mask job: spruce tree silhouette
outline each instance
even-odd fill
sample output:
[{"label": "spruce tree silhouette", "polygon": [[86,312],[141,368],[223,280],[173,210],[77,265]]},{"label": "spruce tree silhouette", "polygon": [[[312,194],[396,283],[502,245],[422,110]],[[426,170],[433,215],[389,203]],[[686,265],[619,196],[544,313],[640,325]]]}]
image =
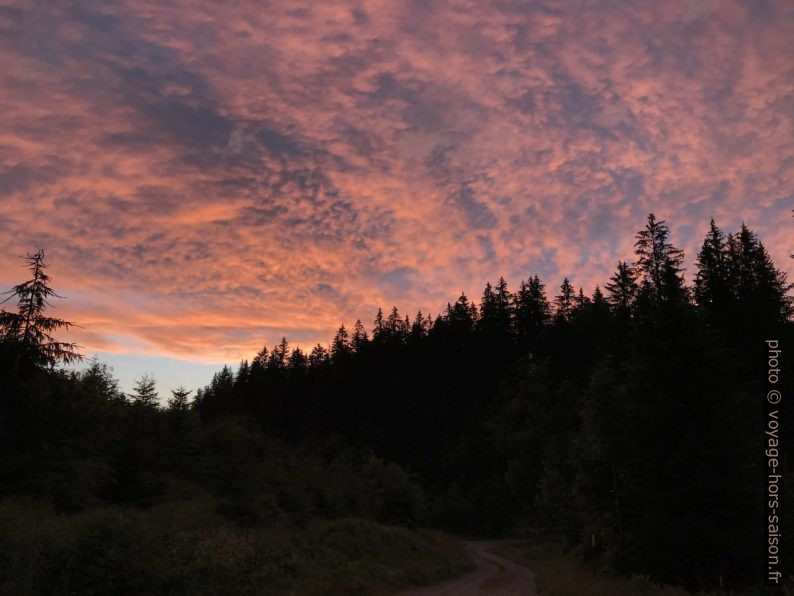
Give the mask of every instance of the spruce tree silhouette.
[{"label": "spruce tree silhouette", "polygon": [[618,261],[617,270],[610,279],[609,283],[605,284],[605,288],[609,294],[608,301],[618,316],[629,317],[638,289],[636,272],[626,261]]},{"label": "spruce tree silhouette", "polygon": [[551,318],[551,307],[545,293],[545,286],[537,275],[535,276],[529,278],[526,282],[522,281],[519,289],[514,298],[513,313],[514,319],[513,323],[515,330],[520,351],[524,353],[529,352],[534,346],[541,331]]},{"label": "spruce tree silhouette", "polygon": [[344,325],[341,325],[334,337],[332,341],[330,353],[332,359],[336,360],[343,359],[349,356],[352,352],[351,342],[347,331]]},{"label": "spruce tree silhouette", "polygon": [[722,231],[712,218],[710,222],[709,230],[696,259],[697,271],[694,284],[694,298],[699,307],[703,309],[708,320],[717,324],[722,324],[726,322],[733,305],[734,298],[731,291],[730,280],[729,262],[726,239]]},{"label": "spruce tree silhouette", "polygon": [[554,302],[556,310],[555,317],[557,321],[567,321],[573,312],[575,297],[573,287],[567,277],[566,277],[560,287],[560,294],[556,296]]},{"label": "spruce tree silhouette", "polygon": [[650,213],[647,218],[646,227],[635,235],[635,253],[637,257],[636,268],[643,276],[643,287],[648,290],[652,299],[660,303],[666,303],[678,301],[686,296],[681,274],[684,257],[683,252],[671,244],[669,240],[669,230],[664,220],[657,220],[654,214]]},{"label": "spruce tree silhouette", "polygon": [[130,396],[133,403],[148,407],[156,408],[158,404],[158,393],[156,387],[156,380],[153,375],[149,373],[144,373],[135,383],[133,392]]},{"label": "spruce tree silhouette", "polygon": [[354,331],[351,340],[351,348],[358,354],[368,342],[368,336],[360,319],[357,319],[354,327]]},{"label": "spruce tree silhouette", "polygon": [[187,389],[183,386],[181,386],[171,390],[172,397],[168,402],[168,408],[173,411],[186,411],[191,407],[188,399],[192,391]]},{"label": "spruce tree silhouette", "polygon": [[44,315],[44,311],[51,306],[49,298],[62,298],[50,286],[50,277],[45,273],[44,250],[39,250],[36,254],[24,256],[32,278],[15,286],[7,292],[8,296],[2,303],[17,298],[17,313],[0,310],[0,341],[10,346],[16,353],[16,366],[23,360],[39,366],[53,366],[60,361],[67,364],[83,360],[83,356],[77,351],[80,346],[74,343],[57,341],[51,334],[60,329],[67,330],[76,325],[72,322]]},{"label": "spruce tree silhouette", "polygon": [[746,225],[743,223],[738,233],[729,235],[727,239],[726,257],[729,283],[737,302],[738,324],[743,327],[755,327],[768,328],[782,325],[794,312],[794,304],[787,294],[792,287],[787,281],[786,273],[776,268],[764,245]]}]

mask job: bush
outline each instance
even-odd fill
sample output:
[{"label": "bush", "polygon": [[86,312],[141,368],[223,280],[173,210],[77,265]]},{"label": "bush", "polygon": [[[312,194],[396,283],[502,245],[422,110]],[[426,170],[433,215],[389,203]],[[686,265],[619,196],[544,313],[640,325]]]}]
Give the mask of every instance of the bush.
[{"label": "bush", "polygon": [[0,571],[0,594],[9,596],[87,594],[261,594],[264,586],[272,594],[370,593],[427,583],[465,571],[468,560],[459,545],[434,533],[385,526],[361,519],[309,520],[305,527],[259,528],[239,526],[214,513],[217,503],[210,499],[163,504],[143,511],[106,508],[70,515],[56,514],[48,505],[5,501],[0,506],[0,556],[4,563]]}]

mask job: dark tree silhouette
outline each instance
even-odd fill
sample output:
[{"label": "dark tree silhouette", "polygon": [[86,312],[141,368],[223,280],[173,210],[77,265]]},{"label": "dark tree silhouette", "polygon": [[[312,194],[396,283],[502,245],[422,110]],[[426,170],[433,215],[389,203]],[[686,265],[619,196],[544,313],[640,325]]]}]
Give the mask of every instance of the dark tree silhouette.
[{"label": "dark tree silhouette", "polygon": [[341,325],[334,337],[332,341],[330,353],[332,359],[338,360],[348,357],[353,351],[348,333],[344,325]]},{"label": "dark tree silhouette", "polygon": [[470,303],[464,292],[463,291],[457,300],[453,305],[448,304],[446,315],[450,326],[455,330],[461,332],[467,332],[472,330],[478,318],[478,313],[477,308],[474,304]]},{"label": "dark tree silhouette", "polygon": [[696,263],[698,269],[695,277],[694,296],[697,304],[713,318],[724,319],[724,314],[729,310],[732,299],[729,276],[727,246],[723,232],[711,219],[709,230],[698,255]]},{"label": "dark tree silhouette", "polygon": [[318,366],[325,363],[329,357],[327,349],[318,343],[312,350],[309,356],[309,362],[311,366]]},{"label": "dark tree silhouette", "polygon": [[268,365],[270,368],[283,369],[287,368],[289,353],[289,344],[286,337],[282,337],[281,342],[271,350],[268,360]]},{"label": "dark tree silhouette", "polygon": [[729,283],[737,304],[740,325],[747,326],[758,325],[763,328],[780,324],[792,315],[792,299],[786,293],[793,287],[787,283],[786,273],[776,268],[764,245],[746,225],[743,223],[739,232],[728,236],[726,257]]},{"label": "dark tree silhouette", "polygon": [[384,317],[382,309],[379,307],[374,320],[374,327],[372,332],[373,340],[380,340],[384,332],[385,326]]},{"label": "dark tree silhouette", "polygon": [[683,252],[671,244],[669,240],[669,230],[664,220],[657,220],[652,212],[648,216],[645,228],[637,233],[635,239],[635,253],[637,257],[636,269],[643,277],[643,285],[650,290],[651,297],[658,302],[670,302],[679,300],[685,296],[681,268],[684,258]]},{"label": "dark tree silhouette", "polygon": [[173,411],[186,411],[190,408],[189,397],[192,392],[191,390],[187,390],[184,386],[180,385],[179,387],[171,390],[172,397],[168,402],[168,408]]},{"label": "dark tree silhouette", "polygon": [[148,407],[157,407],[159,398],[156,386],[156,380],[153,375],[149,373],[145,373],[136,381],[130,399],[136,404]]},{"label": "dark tree silhouette", "polygon": [[368,342],[368,337],[365,329],[360,319],[357,319],[354,328],[353,334],[351,338],[351,348],[357,353],[361,352],[361,351]]},{"label": "dark tree silhouette", "polygon": [[551,307],[545,293],[545,287],[537,275],[529,278],[526,282],[522,281],[519,289],[514,298],[514,323],[519,347],[522,352],[529,351],[534,345],[541,331],[551,318]]},{"label": "dark tree silhouette", "polygon": [[17,285],[7,292],[8,296],[3,302],[13,299],[17,299],[17,312],[13,313],[0,309],[0,340],[11,345],[18,352],[18,358],[24,358],[36,365],[47,365],[52,366],[59,362],[70,363],[82,360],[77,344],[57,341],[52,334],[59,329],[67,330],[76,325],[69,321],[44,315],[44,311],[51,306],[49,299],[54,297],[61,298],[50,286],[50,277],[45,273],[44,251],[40,250],[36,254],[25,256],[32,278]]},{"label": "dark tree silhouette", "polygon": [[638,290],[637,279],[637,275],[634,269],[625,261],[618,261],[617,270],[610,279],[609,283],[605,284],[605,288],[609,294],[608,301],[616,313],[625,317],[629,316]]},{"label": "dark tree silhouette", "polygon": [[559,321],[567,321],[573,312],[575,296],[574,295],[574,289],[567,277],[566,277],[560,287],[560,294],[557,295],[554,300],[555,308],[555,318]]}]

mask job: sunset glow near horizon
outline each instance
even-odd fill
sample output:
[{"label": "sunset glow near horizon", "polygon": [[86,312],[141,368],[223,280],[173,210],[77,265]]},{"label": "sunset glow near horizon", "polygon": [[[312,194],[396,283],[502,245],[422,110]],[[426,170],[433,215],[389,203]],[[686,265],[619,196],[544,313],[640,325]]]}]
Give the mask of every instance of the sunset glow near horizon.
[{"label": "sunset glow near horizon", "polygon": [[369,330],[376,308],[437,314],[463,291],[478,301],[485,283],[504,275],[512,289],[533,273],[541,277],[551,298],[565,275],[588,293],[611,276],[619,259],[632,259],[634,235],[651,211],[669,224],[673,242],[686,251],[686,282],[694,276],[694,259],[712,216],[727,234],[744,222],[763,240],[778,267],[792,275],[794,175],[794,3],[786,1],[568,2],[189,2],[36,3],[0,1],[0,285],[3,291],[26,277],[20,256],[44,248],[55,290],[69,299],[55,302],[53,314],[81,324],[69,337],[114,366],[126,389],[145,370],[156,373],[161,394],[181,383],[195,390],[224,362],[234,364],[286,336],[293,345],[327,344],[337,327],[361,319]]}]

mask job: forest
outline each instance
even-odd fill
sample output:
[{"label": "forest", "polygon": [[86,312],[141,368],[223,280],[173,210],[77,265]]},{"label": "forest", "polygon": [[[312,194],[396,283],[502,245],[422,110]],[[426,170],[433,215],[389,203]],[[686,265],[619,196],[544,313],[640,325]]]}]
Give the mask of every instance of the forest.
[{"label": "forest", "polygon": [[[467,566],[454,537],[519,537],[540,541],[607,574],[639,575],[696,593],[747,590],[762,583],[765,566],[764,418],[765,339],[774,337],[791,347],[793,301],[785,273],[774,264],[762,241],[746,226],[728,234],[710,221],[689,282],[685,278],[683,252],[675,246],[667,223],[651,214],[635,236],[635,249],[599,287],[583,289],[566,280],[551,288],[534,273],[513,289],[500,277],[474,298],[462,294],[436,316],[379,308],[373,319],[340,326],[329,345],[303,350],[283,339],[235,367],[224,367],[201,389],[174,388],[167,403],[160,402],[154,377],[142,377],[131,394],[124,394],[109,367],[95,360],[75,369],[79,348],[54,337],[71,323],[44,313],[56,298],[40,252],[28,258],[31,278],[8,291],[0,323],[0,594],[284,593],[305,594],[383,593],[458,574]],[[794,379],[790,357],[781,376]],[[791,510],[791,489],[787,473],[785,499]]]}]

